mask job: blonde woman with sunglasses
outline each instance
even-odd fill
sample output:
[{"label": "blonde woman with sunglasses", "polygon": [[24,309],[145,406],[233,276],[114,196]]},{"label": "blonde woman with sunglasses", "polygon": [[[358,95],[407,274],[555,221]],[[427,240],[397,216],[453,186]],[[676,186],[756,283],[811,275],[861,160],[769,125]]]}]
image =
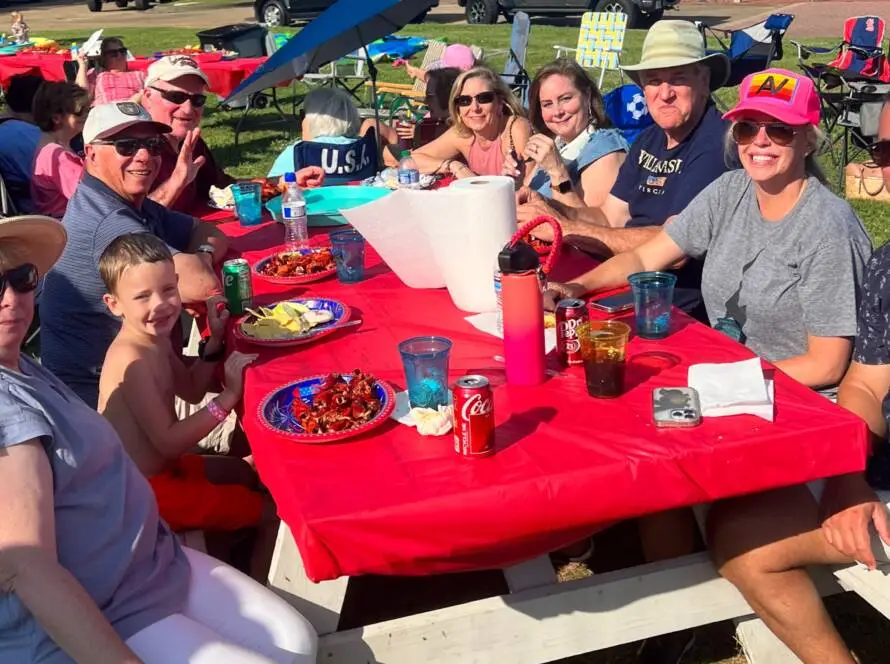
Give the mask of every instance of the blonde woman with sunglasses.
[{"label": "blonde woman with sunglasses", "polygon": [[496,73],[485,67],[476,67],[461,74],[454,84],[449,101],[449,110],[452,126],[441,136],[412,154],[421,172],[450,174],[460,179],[477,175],[501,175],[504,170],[505,157],[513,153],[524,154],[525,146],[530,134],[530,126],[518,101]]},{"label": "blonde woman with sunglasses", "polygon": [[748,76],[740,87],[740,103],[723,117],[733,122],[728,139],[729,148],[736,152],[744,169],[728,172],[702,191],[683,212],[669,220],[659,234],[636,249],[618,255],[569,284],[550,284],[549,303],[561,297],[579,297],[597,289],[624,284],[631,273],[665,269],[689,257],[703,259],[702,294],[711,325],[736,339],[798,381],[815,389],[834,388],[845,374],[856,332],[857,293],[872,246],[867,234],[851,206],[828,190],[813,157],[819,141],[820,101],[811,80],[785,70],[773,69]]}]

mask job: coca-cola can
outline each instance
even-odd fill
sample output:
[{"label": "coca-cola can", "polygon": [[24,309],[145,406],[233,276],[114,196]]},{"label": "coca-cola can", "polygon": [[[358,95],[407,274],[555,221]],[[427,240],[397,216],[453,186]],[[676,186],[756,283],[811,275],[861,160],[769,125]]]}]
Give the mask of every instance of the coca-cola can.
[{"label": "coca-cola can", "polygon": [[452,389],[453,407],[454,450],[457,454],[466,457],[480,457],[494,454],[494,425],[493,395],[488,379],[479,375],[469,375],[458,379]]},{"label": "coca-cola can", "polygon": [[586,304],[583,300],[571,298],[562,300],[557,304],[556,313],[557,356],[562,366],[583,365],[580,337],[578,335],[578,327],[589,318]]}]

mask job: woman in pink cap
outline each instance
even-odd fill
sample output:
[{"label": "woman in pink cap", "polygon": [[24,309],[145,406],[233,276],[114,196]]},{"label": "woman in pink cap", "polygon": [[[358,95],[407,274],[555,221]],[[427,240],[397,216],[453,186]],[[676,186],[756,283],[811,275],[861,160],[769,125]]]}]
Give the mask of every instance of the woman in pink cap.
[{"label": "woman in pink cap", "polygon": [[[732,122],[727,138],[727,156],[737,156],[743,169],[728,172],[704,189],[683,212],[669,220],[660,234],[639,248],[616,256],[569,284],[551,284],[546,299],[580,296],[594,290],[623,284],[632,273],[665,269],[688,257],[703,257],[702,294],[711,324],[740,342],[802,384],[827,392],[839,383],[846,370],[857,331],[857,294],[872,247],[868,236],[852,207],[827,189],[814,157],[820,142],[820,100],[811,80],[786,70],[772,69],[747,76],[740,87],[740,102],[723,117]],[[817,501],[803,486],[768,493],[716,503],[708,515],[709,545],[719,572],[736,585],[753,608],[805,663],[854,663],[833,627],[803,566],[810,563],[845,563],[840,551],[833,551],[819,531]],[[814,647],[813,635],[820,630],[831,637]],[[806,619],[806,629],[792,630],[789,623]]]}]

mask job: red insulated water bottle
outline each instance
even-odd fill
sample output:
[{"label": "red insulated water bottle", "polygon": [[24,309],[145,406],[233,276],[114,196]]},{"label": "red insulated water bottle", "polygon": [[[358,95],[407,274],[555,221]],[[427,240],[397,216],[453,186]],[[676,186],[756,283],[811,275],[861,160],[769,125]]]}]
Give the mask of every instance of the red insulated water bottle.
[{"label": "red insulated water bottle", "polygon": [[[498,264],[501,274],[501,290],[503,305],[504,354],[507,384],[519,386],[528,386],[542,384],[545,378],[544,314],[542,294],[542,276],[549,272],[561,246],[562,238],[561,229],[554,218],[539,216],[518,230],[513,239],[498,254]],[[541,223],[551,223],[554,228],[554,243],[545,264],[541,266],[538,252],[528,244],[520,239]]]}]

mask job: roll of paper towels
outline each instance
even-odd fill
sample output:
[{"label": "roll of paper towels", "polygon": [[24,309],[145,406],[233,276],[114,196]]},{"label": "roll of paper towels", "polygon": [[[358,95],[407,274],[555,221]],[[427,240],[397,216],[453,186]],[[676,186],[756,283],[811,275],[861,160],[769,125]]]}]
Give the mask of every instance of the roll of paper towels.
[{"label": "roll of paper towels", "polygon": [[504,176],[479,176],[456,181],[447,188],[433,193],[437,200],[431,200],[431,207],[424,216],[423,223],[436,264],[455,305],[461,310],[473,313],[496,311],[496,300],[493,283],[493,276],[499,252],[517,230],[514,180]]}]

